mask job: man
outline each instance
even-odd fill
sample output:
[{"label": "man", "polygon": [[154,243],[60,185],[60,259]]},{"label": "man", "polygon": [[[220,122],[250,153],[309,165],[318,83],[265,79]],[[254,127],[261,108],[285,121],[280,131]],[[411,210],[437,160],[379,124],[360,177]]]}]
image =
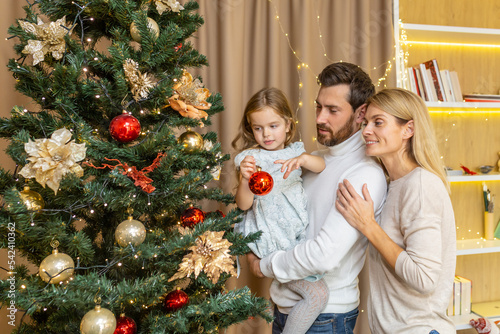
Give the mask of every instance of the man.
[{"label": "man", "polygon": [[271,298],[276,305],[273,327],[273,334],[281,333],[290,311],[299,298],[295,293],[287,289],[283,283],[319,274],[323,276],[329,288],[329,299],[328,304],[307,333],[352,333],[357,319],[359,300],[358,275],[364,265],[365,253],[368,242],[364,236],[348,224],[335,207],[338,184],[347,178],[360,194],[363,183],[367,184],[374,203],[376,218],[380,214],[387,190],[387,184],[382,168],[364,153],[365,146],[360,131],[366,109],[366,100],[374,94],[375,90],[370,78],[359,66],[345,62],[329,64],[320,74],[318,80],[320,87],[316,101],[317,141],[329,148],[312,153],[324,157],[327,166],[320,174],[308,173],[304,175],[304,186],[308,201],[308,211],[309,223],[306,241],[287,251],[277,251],[259,261],[257,257],[249,256],[249,261],[252,271],[259,277],[274,277],[270,290]]}]

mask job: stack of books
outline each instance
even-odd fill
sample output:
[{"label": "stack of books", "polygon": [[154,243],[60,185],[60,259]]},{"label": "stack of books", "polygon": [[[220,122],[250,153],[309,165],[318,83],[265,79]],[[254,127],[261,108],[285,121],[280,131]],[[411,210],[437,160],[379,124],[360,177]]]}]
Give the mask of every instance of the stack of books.
[{"label": "stack of books", "polygon": [[500,102],[500,95],[494,95],[476,94],[469,94],[463,96],[465,102]]},{"label": "stack of books", "polygon": [[416,66],[407,68],[407,77],[405,81],[405,88],[415,93],[421,97],[426,101],[431,102],[435,102],[439,101],[446,102],[463,102],[462,94],[457,72],[456,71],[440,70],[436,59],[432,59]]},{"label": "stack of books", "polygon": [[460,276],[455,276],[453,288],[453,293],[449,305],[447,309],[447,315],[452,316],[462,315],[466,315],[471,313],[471,294],[472,284],[471,280],[465,278]]}]

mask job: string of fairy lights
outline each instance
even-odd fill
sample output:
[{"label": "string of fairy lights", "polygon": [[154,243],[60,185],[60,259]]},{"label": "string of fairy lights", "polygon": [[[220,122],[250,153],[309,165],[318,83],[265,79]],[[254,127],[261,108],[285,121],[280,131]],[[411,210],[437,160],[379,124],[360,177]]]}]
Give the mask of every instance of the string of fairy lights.
[{"label": "string of fairy lights", "polygon": [[[298,64],[297,64],[296,68],[298,79],[298,96],[297,107],[295,111],[296,115],[297,116],[304,103],[302,99],[303,81],[302,70],[307,70],[317,81],[317,76],[306,61],[300,57],[296,49],[292,44],[289,34],[284,28],[280,18],[279,11],[273,0],[268,0],[274,11],[274,17],[279,27],[282,34],[285,38],[292,55],[296,58]],[[388,60],[381,64],[368,69],[363,69],[368,73],[378,70],[381,68],[385,68],[384,74],[376,80],[376,86],[385,88],[387,79],[393,67],[394,57],[392,59]],[[323,57],[331,63],[344,61],[341,59],[335,60],[329,57],[324,40],[324,36],[321,29],[321,17],[316,7],[315,13],[316,15],[315,20],[317,27],[318,35],[322,50]],[[299,140],[302,141],[302,137],[300,127],[298,127]],[[313,142],[316,142],[316,137],[312,137]],[[298,119],[295,123],[299,124]]]},{"label": "string of fairy lights", "polygon": [[[409,65],[409,47],[414,44],[429,46],[439,45],[444,46],[488,47],[499,49],[500,45],[488,43],[488,44],[423,41],[409,41],[403,22],[399,19],[399,40],[394,42],[395,56],[391,59],[381,64],[370,69],[363,69],[369,73],[385,67],[384,74],[379,78],[375,80],[377,87],[387,88],[386,82],[390,73],[397,64],[396,57],[399,57],[399,66],[401,66],[398,81],[405,82],[407,79],[407,74],[405,70]],[[279,12],[277,7],[273,0],[268,0],[274,11],[274,17],[278,25],[281,32],[285,39],[292,54],[297,59],[298,92],[298,98],[296,112],[296,116],[304,103],[302,100],[303,80],[302,71],[306,70],[317,79],[317,75],[313,71],[307,62],[299,56],[299,52],[292,44],[289,33],[285,29],[280,18]],[[460,110],[438,107],[430,107],[429,111],[434,114],[443,114],[447,116],[457,113],[484,117],[484,121],[488,122],[492,113],[500,113],[500,109],[489,109],[486,111],[480,111],[476,105],[475,107]],[[329,56],[325,45],[323,33],[321,29],[321,17],[316,8],[316,16],[315,20],[317,27],[318,35],[322,50],[322,55],[331,63],[344,61],[341,59],[333,59]],[[448,147],[449,143],[449,138],[452,132],[457,129],[457,121],[454,117],[449,126],[446,137],[444,135],[444,147]],[[468,232],[480,238],[482,233],[468,229]],[[302,141],[300,130],[299,132],[300,140]],[[443,161],[445,156],[440,156]],[[315,136],[312,141],[316,141]]]},{"label": "string of fairy lights", "polygon": [[[444,141],[443,146],[444,150],[448,150],[453,133],[459,131],[460,123],[463,117],[478,117],[484,121],[484,127],[487,127],[493,116],[500,114],[500,108],[492,106],[485,106],[471,105],[463,103],[458,103],[459,108],[442,106],[443,102],[438,102],[435,106],[429,107],[429,111],[436,117],[445,117],[447,121],[444,124],[445,128],[440,128],[437,134],[442,134],[436,139]],[[424,41],[410,39],[404,23],[399,19],[399,50],[398,54],[401,64],[400,77],[403,83],[408,79],[407,73],[405,69],[411,67],[409,61],[410,53],[409,49],[414,45],[434,46],[455,47],[490,48],[493,50],[500,48],[500,44],[482,43],[468,43]],[[476,243],[479,245],[487,240],[482,236],[484,235],[482,227],[477,227],[481,225],[473,225],[459,226],[462,224],[457,224],[456,229],[460,233],[459,240],[477,239]],[[475,187],[482,182],[484,186],[484,181],[480,179],[476,181],[453,181],[452,178],[451,182],[463,183],[464,182],[468,183]],[[446,158],[442,155],[439,157],[444,160]]]}]

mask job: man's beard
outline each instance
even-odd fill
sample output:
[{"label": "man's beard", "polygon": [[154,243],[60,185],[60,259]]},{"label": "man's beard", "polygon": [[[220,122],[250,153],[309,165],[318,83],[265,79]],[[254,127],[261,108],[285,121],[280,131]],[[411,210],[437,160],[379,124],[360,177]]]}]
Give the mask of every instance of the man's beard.
[{"label": "man's beard", "polygon": [[[334,134],[331,129],[323,126],[324,125],[317,125],[317,141],[321,144],[327,146],[332,146],[340,144],[346,140],[352,135],[353,131],[353,126],[355,119],[354,112],[348,121]],[[319,133],[319,129],[328,131],[330,135],[328,136]]]}]

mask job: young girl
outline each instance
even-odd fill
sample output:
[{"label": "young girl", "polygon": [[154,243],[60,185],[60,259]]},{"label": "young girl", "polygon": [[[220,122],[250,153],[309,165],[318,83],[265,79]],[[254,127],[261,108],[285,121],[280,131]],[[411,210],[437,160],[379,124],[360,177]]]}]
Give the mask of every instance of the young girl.
[{"label": "young girl", "polygon": [[[320,157],[305,153],[303,142],[292,143],[296,127],[294,116],[284,93],[277,88],[264,88],[251,97],[246,106],[240,126],[240,132],[231,144],[239,153],[235,158],[235,166],[239,167],[239,183],[236,194],[236,203],[240,209],[246,210],[244,220],[235,226],[235,230],[245,235],[259,231],[263,232],[259,240],[248,245],[255,255],[262,258],[275,251],[292,248],[305,238],[305,232],[307,224],[306,200],[301,177],[301,166],[313,172],[321,172],[325,167],[325,161]],[[285,285],[303,298],[293,308],[288,317],[283,333],[306,333],[328,301],[329,290],[325,282],[317,277],[309,277],[304,280],[290,282]],[[264,196],[255,196],[249,188],[249,179],[253,173],[257,171],[257,166],[272,175],[274,182],[274,186],[271,192]]]}]

